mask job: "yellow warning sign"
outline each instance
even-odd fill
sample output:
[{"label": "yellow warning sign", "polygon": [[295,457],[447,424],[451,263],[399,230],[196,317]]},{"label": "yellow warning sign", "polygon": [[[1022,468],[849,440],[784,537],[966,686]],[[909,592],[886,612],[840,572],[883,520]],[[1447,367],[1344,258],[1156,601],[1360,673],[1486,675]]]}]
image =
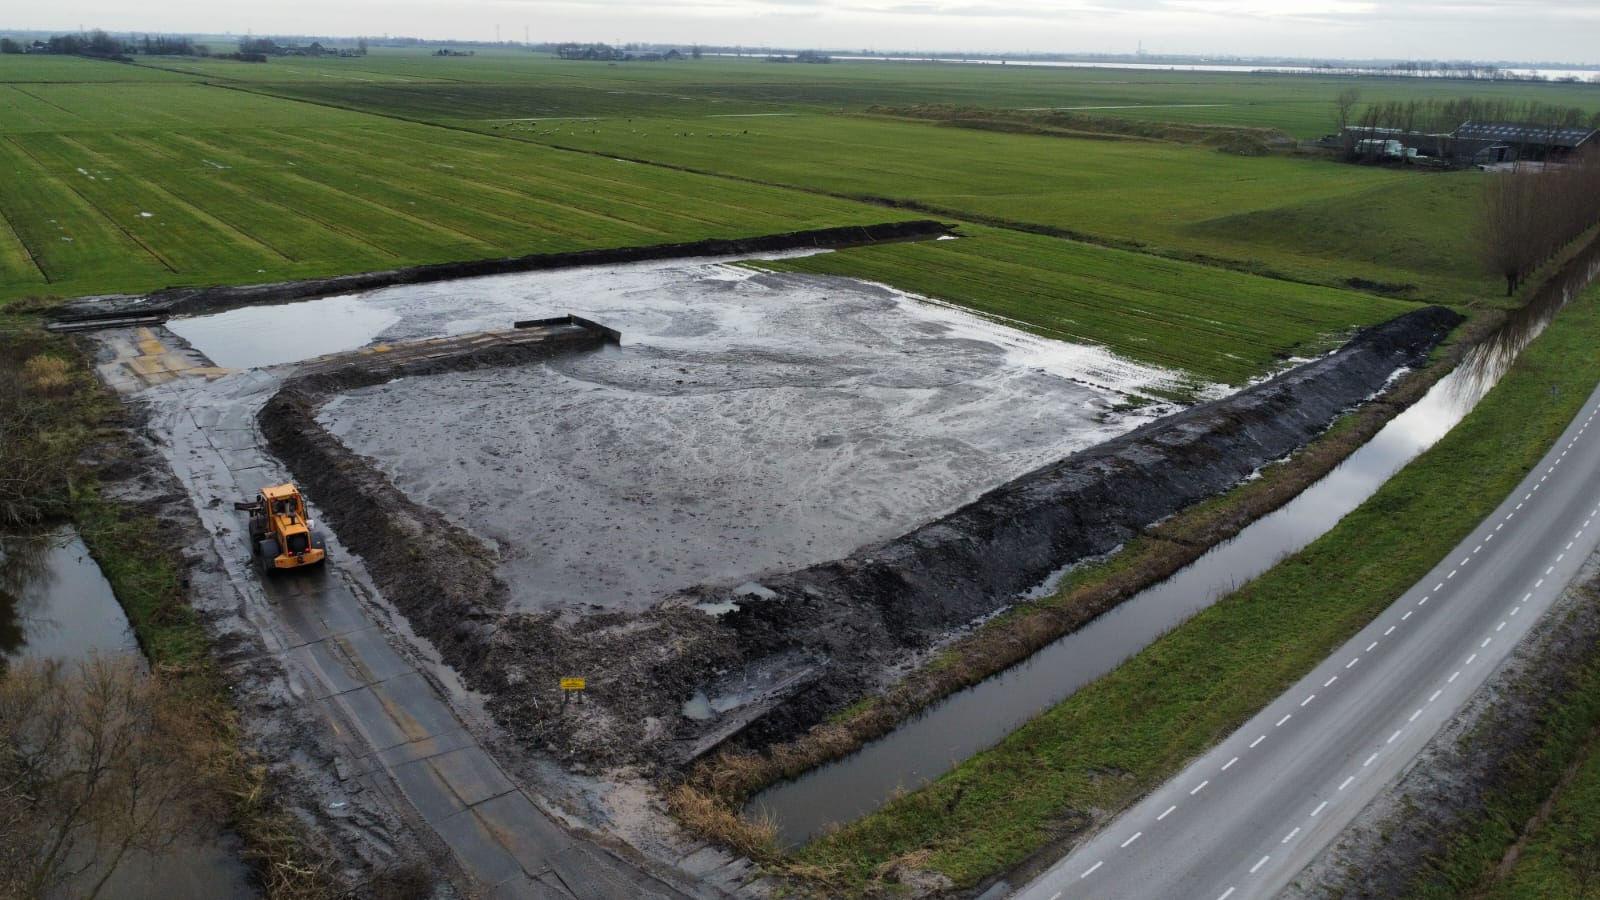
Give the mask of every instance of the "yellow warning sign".
[{"label": "yellow warning sign", "polygon": [[562,691],[581,691],[586,689],[586,679],[582,677],[565,677],[560,679],[560,686]]}]

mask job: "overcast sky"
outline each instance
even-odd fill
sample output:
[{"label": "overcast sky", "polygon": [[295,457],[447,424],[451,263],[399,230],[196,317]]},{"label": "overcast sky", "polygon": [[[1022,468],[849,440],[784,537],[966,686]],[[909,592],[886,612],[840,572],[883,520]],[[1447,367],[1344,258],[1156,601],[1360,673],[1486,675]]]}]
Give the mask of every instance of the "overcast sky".
[{"label": "overcast sky", "polygon": [[558,40],[684,43],[865,49],[1132,53],[1142,45],[1145,52],[1210,55],[1283,55],[1320,58],[1400,58],[1600,62],[1600,0],[1031,0],[656,0],[118,0],[67,0],[57,3],[19,3],[0,14],[0,27],[52,30],[99,27],[112,31],[282,34],[397,35],[466,40]]}]

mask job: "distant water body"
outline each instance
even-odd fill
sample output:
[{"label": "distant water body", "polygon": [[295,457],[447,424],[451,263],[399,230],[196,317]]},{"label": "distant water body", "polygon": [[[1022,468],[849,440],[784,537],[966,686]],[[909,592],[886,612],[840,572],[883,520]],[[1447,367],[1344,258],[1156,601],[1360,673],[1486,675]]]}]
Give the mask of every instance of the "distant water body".
[{"label": "distant water body", "polygon": [[[1159,62],[1089,61],[1059,61],[979,57],[927,57],[852,55],[836,55],[831,58],[838,61],[901,62],[1063,68],[1076,68],[1226,73],[1267,73],[1350,75],[1386,75],[1412,77],[1463,77],[1465,71],[1493,71],[1498,79],[1547,79],[1552,81],[1574,77],[1584,82],[1600,77],[1600,68],[1560,67],[1554,68],[1519,66],[1454,64],[1452,69],[1409,72],[1379,66],[1278,64],[1265,62],[1243,64]],[[765,57],[763,53],[717,54],[723,56],[741,55],[756,58]]]}]

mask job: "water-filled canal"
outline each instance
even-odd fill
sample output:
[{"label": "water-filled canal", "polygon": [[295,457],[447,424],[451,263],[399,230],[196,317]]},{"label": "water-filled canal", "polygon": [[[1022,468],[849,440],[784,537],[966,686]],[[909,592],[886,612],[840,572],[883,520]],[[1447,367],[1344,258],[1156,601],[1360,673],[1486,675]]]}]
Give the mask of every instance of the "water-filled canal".
[{"label": "water-filled canal", "polygon": [[1079,630],[1066,635],[1022,663],[943,700],[889,734],[848,757],[771,788],[754,797],[747,810],[774,816],[781,843],[792,846],[811,839],[831,823],[849,822],[879,807],[898,791],[919,786],[992,745],[1032,717],[1063,700],[1246,581],[1320,537],[1420,453],[1433,445],[1470,411],[1566,302],[1589,284],[1600,269],[1599,244],[1569,268],[1569,276],[1537,296],[1469,354],[1462,364],[1339,466],[1292,501],[1258,521],[1163,582],[1148,588]]}]

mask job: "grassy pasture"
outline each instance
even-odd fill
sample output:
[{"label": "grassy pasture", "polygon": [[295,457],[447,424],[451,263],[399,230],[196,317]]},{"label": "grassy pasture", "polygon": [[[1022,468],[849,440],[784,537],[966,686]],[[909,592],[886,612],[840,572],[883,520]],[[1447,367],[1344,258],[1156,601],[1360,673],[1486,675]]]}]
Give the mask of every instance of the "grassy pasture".
[{"label": "grassy pasture", "polygon": [[745,235],[910,217],[850,202],[758,185],[714,183],[703,177],[204,85],[72,84],[28,86],[41,100],[34,115],[15,115],[0,123],[0,275],[0,296],[136,291],[171,285],[272,280],[460,259]]},{"label": "grassy pasture", "polygon": [[[262,281],[448,260],[745,234],[893,219],[894,211],[823,196],[495,138],[200,83],[97,85],[28,85],[37,105],[0,123],[0,165],[17,174],[0,189],[0,265],[8,295],[142,290],[173,284]],[[861,274],[1020,321],[1042,334],[1084,340],[1209,380],[1242,382],[1290,354],[1319,350],[1334,334],[1399,312],[1401,304],[1042,237],[977,228],[969,241],[868,250],[792,263],[796,269]],[[737,136],[764,149],[747,156],[759,177],[783,176],[781,142],[809,133],[813,172],[852,156],[851,140],[919,140],[929,126],[858,119],[812,117],[797,131],[787,119],[717,119],[723,137],[706,140],[726,149]],[[909,190],[936,182],[953,156],[929,161],[901,153],[858,164],[842,187],[879,184]],[[460,85],[379,86],[399,97],[425,97],[435,112],[458,108]],[[1153,145],[1145,170],[1182,161],[1193,178],[1209,159]],[[1009,154],[1008,136],[971,134],[966,153]],[[1234,206],[1270,208],[1270,186],[1234,192]],[[368,60],[405,71],[434,63],[429,57],[375,55]],[[989,194],[1016,184],[1017,171],[973,175]],[[670,90],[601,95],[659,106]],[[568,122],[563,129],[596,138],[621,126]],[[1328,182],[1314,196],[1337,196],[1339,169],[1324,167]],[[362,60],[283,60],[331,69]],[[486,83],[504,98],[539,88]],[[730,70],[766,75],[777,67],[746,62]],[[848,129],[836,147],[822,140],[837,123]],[[598,71],[544,62],[537,71]],[[502,68],[527,61],[487,60]]]},{"label": "grassy pasture", "polygon": [[1498,284],[1479,269],[1468,226],[1477,208],[1478,172],[1426,174],[1285,156],[1237,157],[1199,147],[1140,141],[1104,141],[999,133],[860,117],[797,115],[746,119],[647,119],[504,124],[497,131],[552,145],[641,159],[837,195],[917,202],[953,215],[1063,229],[1118,244],[1182,258],[1221,259],[1231,266],[1336,286],[1350,279],[1417,286],[1417,296],[1456,302],[1496,296]]},{"label": "grassy pasture", "polygon": [[403,82],[449,84],[463,104],[444,118],[468,120],[514,116],[518,91],[557,96],[568,115],[663,114],[662,100],[686,113],[718,112],[717,105],[749,104],[761,111],[857,112],[874,105],[963,104],[993,109],[1086,108],[1098,115],[1277,128],[1299,138],[1313,138],[1334,130],[1334,95],[1349,87],[1360,91],[1361,103],[1477,97],[1548,103],[1600,111],[1600,86],[1506,82],[1467,83],[1438,79],[1192,72],[1147,70],[839,61],[828,65],[776,65],[756,59],[708,58],[697,61],[616,64],[567,61],[516,51],[486,51],[469,58],[433,58],[426,51],[380,48],[363,60],[293,59],[254,65],[222,61],[170,63],[204,77],[270,85],[270,89],[321,100],[333,97],[353,106],[419,116],[435,102],[424,92],[403,93],[393,89]]},{"label": "grassy pasture", "polygon": [[81,82],[86,83],[169,82],[193,80],[192,76],[163,70],[149,65],[135,65],[68,56],[0,54],[0,83],[9,84]]},{"label": "grassy pasture", "polygon": [[1409,304],[1363,294],[1271,280],[1177,261],[998,229],[968,226],[963,240],[874,247],[760,264],[775,269],[865,277],[957,303],[986,314],[1020,322],[1034,333],[1071,342],[1100,344],[1126,357],[1189,372],[1207,380],[1239,384],[1281,363],[1287,354],[1310,355],[1343,338],[1343,331],[1405,313]]}]

